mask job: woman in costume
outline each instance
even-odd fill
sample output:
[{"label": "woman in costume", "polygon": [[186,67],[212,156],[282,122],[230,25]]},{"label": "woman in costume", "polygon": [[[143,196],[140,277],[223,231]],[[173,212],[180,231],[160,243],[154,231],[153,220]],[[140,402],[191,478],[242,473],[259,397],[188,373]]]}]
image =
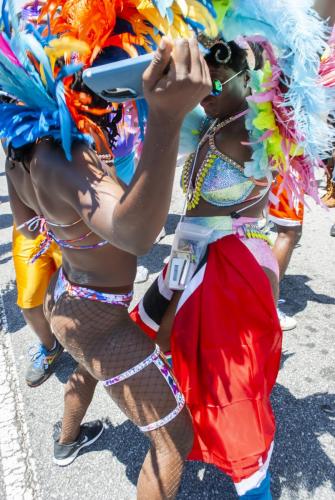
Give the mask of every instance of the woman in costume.
[{"label": "woman in costume", "polygon": [[[260,459],[265,464],[269,463],[274,435],[274,421],[268,398],[278,372],[281,348],[281,331],[275,308],[278,290],[278,266],[270,248],[266,231],[262,229],[263,211],[267,204],[272,177],[260,179],[257,184],[244,175],[244,164],[251,159],[251,147],[240,145],[249,141],[245,123],[248,107],[246,99],[250,94],[247,52],[235,42],[213,41],[206,58],[214,86],[221,87],[220,95],[207,96],[201,103],[207,116],[215,121],[203,133],[196,153],[187,158],[182,175],[182,187],[187,198],[187,211],[182,223],[198,225],[210,229],[208,254],[184,292],[173,292],[167,287],[168,272],[164,274],[146,295],[137,313],[137,320],[146,322],[145,312],[162,309],[155,303],[150,304],[150,296],[157,285],[162,294],[159,298],[167,304],[171,301],[161,322],[156,340],[164,351],[169,351],[172,328],[173,369],[181,383],[193,416],[196,438],[191,458],[215,463],[232,477],[242,497],[249,488],[244,486],[243,479],[259,470]],[[265,467],[255,484],[268,491],[269,483]],[[256,52],[257,63],[261,63],[261,52]],[[250,431],[254,440],[245,439]],[[240,425],[247,420],[249,425]]]},{"label": "woman in costume", "polygon": [[[94,441],[102,432],[101,426],[91,427],[80,426],[98,381],[102,381],[108,393],[120,408],[150,438],[151,446],[142,468],[138,482],[138,499],[175,499],[180,481],[184,460],[192,445],[193,435],[191,421],[182,396],[159,349],[130,319],[127,310],[131,300],[136,267],[136,256],[145,253],[151,246],[164,223],[169,206],[178,147],[180,126],[184,117],[209,91],[211,84],[208,69],[194,38],[173,43],[164,38],[144,77],[144,94],[149,107],[145,138],[140,161],[133,180],[126,189],[114,176],[105,175],[102,163],[92,147],[92,138],[106,148],[105,132],[113,132],[115,123],[104,128],[104,116],[113,113],[118,120],[118,111],[104,103],[104,108],[83,88],[78,88],[77,74],[90,58],[89,44],[72,38],[69,31],[62,37],[64,25],[60,19],[61,30],[44,33],[31,26],[20,32],[12,2],[8,2],[9,11],[2,11],[4,30],[0,37],[1,87],[17,99],[15,104],[1,104],[1,135],[10,147],[6,171],[11,187],[18,196],[12,205],[15,223],[28,238],[40,230],[45,238],[32,259],[37,260],[54,240],[62,248],[63,264],[50,286],[45,303],[45,313],[58,340],[79,363],[76,373],[70,378],[65,399],[65,415],[60,436],[56,444],[57,462],[63,466],[72,461],[80,449]],[[87,3],[95,14],[102,5],[100,1]],[[27,207],[37,215],[26,221],[23,214]],[[101,19],[110,20],[104,11]],[[111,21],[110,36],[115,27]],[[90,39],[95,51],[98,45]],[[135,18],[139,26],[140,13]],[[150,26],[148,21],[139,28]]]},{"label": "woman in costume", "polygon": [[[275,435],[275,422],[269,398],[279,370],[282,334],[276,310],[278,291],[278,265],[269,245],[266,228],[263,223],[263,211],[267,206],[272,179],[271,170],[282,172],[283,184],[299,196],[306,190],[317,198],[314,168],[326,154],[333,139],[333,131],[320,115],[334,108],[330,97],[319,81],[320,54],[326,46],[327,31],[314,12],[305,6],[294,6],[289,2],[265,2],[258,0],[252,2],[235,1],[222,2],[218,17],[223,23],[223,37],[212,40],[203,39],[208,52],[205,58],[209,66],[214,90],[201,103],[208,118],[202,127],[194,127],[195,119],[189,116],[189,129],[198,130],[199,139],[185,165],[182,176],[182,187],[186,197],[187,211],[176,231],[169,264],[132,313],[133,318],[166,352],[171,346],[173,370],[180,384],[193,418],[195,441],[189,458],[215,464],[232,478],[240,499],[271,499],[269,467]],[[313,122],[316,118],[325,135],[316,137]],[[205,256],[198,248],[202,239],[207,240]],[[263,58],[264,64],[262,71],[257,71]],[[196,262],[195,273],[188,274]],[[301,64],[302,53],[307,55]],[[272,46],[277,48],[277,58]]]}]

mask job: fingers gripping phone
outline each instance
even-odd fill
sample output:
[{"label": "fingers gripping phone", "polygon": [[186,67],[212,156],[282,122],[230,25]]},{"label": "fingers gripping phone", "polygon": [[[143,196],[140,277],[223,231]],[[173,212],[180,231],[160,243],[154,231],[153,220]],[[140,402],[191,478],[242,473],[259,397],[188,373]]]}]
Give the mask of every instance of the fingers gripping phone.
[{"label": "fingers gripping phone", "polygon": [[132,99],[143,98],[142,75],[153,59],[153,53],[137,56],[139,57],[125,59],[118,61],[86,69],[83,73],[83,81],[92,91],[108,101],[117,102],[123,102]]}]

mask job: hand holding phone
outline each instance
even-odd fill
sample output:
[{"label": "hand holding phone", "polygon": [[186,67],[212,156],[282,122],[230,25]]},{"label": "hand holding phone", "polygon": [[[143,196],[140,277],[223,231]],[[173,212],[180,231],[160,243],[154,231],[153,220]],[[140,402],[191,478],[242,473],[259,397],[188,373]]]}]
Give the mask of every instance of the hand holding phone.
[{"label": "hand holding phone", "polygon": [[173,45],[170,40],[163,38],[159,47],[154,56],[153,60],[143,75],[143,84],[144,96],[149,105],[149,109],[153,112],[162,114],[162,119],[183,120],[186,114],[196,107],[204,97],[211,93],[212,85],[211,79],[208,67],[201,53],[196,38],[176,40]]}]

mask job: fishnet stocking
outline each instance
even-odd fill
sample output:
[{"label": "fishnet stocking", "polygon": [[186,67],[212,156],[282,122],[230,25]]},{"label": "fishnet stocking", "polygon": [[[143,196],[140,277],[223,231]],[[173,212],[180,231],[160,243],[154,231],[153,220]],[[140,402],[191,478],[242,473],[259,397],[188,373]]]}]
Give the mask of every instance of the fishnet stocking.
[{"label": "fishnet stocking", "polygon": [[[155,347],[151,340],[131,321],[125,309],[90,300],[74,298],[65,293],[54,303],[53,297],[54,279],[49,288],[45,303],[45,313],[50,322],[52,330],[60,342],[77,361],[97,380],[107,380],[128,370],[146,358],[153,352]],[[193,437],[192,425],[188,410],[184,408],[175,419],[165,426],[147,434],[151,442],[151,447],[145,460],[138,481],[138,500],[175,499],[180,482],[184,461],[192,447]],[[118,406],[135,425],[144,426],[163,418],[176,407],[176,401],[168,385],[156,366],[151,364],[140,372],[124,381],[108,387],[106,390]],[[81,405],[80,398],[70,398],[67,404]],[[65,414],[80,415],[80,411],[65,408]]]},{"label": "fishnet stocking", "polygon": [[61,444],[74,442],[78,437],[80,430],[80,425],[92,400],[97,383],[97,380],[93,378],[91,374],[81,365],[79,365],[69,379],[65,387],[64,396],[64,412],[61,433],[59,441]]}]

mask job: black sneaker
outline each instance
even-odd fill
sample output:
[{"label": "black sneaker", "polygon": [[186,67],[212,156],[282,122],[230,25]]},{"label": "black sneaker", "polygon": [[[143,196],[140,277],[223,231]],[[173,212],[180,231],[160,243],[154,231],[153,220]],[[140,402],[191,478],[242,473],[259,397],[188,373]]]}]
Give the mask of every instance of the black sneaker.
[{"label": "black sneaker", "polygon": [[53,462],[59,466],[66,466],[71,464],[75,459],[79,453],[81,449],[91,445],[100,437],[104,429],[103,424],[100,420],[97,420],[92,422],[81,425],[80,429],[80,433],[77,440],[75,442],[68,444],[59,444],[59,436],[60,430],[57,432],[58,436],[54,436],[54,455]]},{"label": "black sneaker", "polygon": [[55,348],[49,351],[46,348],[43,344],[39,344],[31,347],[29,350],[30,359],[30,363],[28,367],[26,372],[25,379],[27,383],[30,387],[36,387],[40,385],[49,378],[51,374],[54,367],[55,363],[62,353],[63,352],[63,348],[60,343],[56,340],[56,344]]}]

